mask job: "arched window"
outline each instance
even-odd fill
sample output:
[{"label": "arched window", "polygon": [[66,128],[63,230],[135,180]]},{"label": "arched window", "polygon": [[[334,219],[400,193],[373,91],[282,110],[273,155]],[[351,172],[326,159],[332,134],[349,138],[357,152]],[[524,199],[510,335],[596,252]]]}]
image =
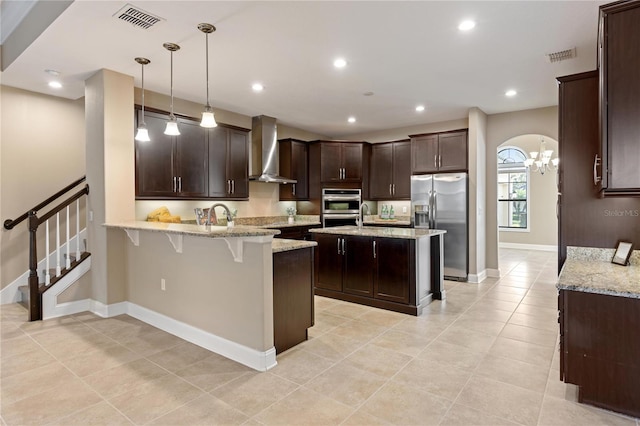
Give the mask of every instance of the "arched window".
[{"label": "arched window", "polygon": [[528,216],[529,208],[529,187],[528,183],[529,179],[528,171],[523,162],[528,158],[525,152],[516,147],[504,147],[498,150],[498,225],[501,230],[512,230],[527,231],[529,228]]}]

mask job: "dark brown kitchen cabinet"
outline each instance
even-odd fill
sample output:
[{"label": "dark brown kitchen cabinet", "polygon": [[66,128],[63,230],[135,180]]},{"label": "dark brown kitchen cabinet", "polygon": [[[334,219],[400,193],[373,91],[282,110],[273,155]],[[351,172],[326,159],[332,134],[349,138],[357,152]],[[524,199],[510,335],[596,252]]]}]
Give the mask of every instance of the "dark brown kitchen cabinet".
[{"label": "dark brown kitchen cabinet", "polygon": [[598,184],[604,195],[640,196],[640,120],[640,78],[638,78],[640,67],[640,1],[623,1],[600,6],[599,52],[601,141],[600,154],[600,175]]},{"label": "dark brown kitchen cabinet", "polygon": [[273,253],[273,312],[274,334],[274,346],[278,354],[308,339],[308,328],[314,325],[314,304],[313,283],[314,275],[313,271],[314,249],[311,247],[302,249]]},{"label": "dark brown kitchen cabinet", "polygon": [[318,244],[315,253],[315,272],[316,276],[315,283],[316,288],[326,289],[338,292],[342,292],[342,270],[343,260],[341,244],[342,244],[342,236],[326,234],[314,234],[314,239]]},{"label": "dark brown kitchen cabinet", "polygon": [[[320,181],[323,183],[348,182],[362,182],[363,178],[363,142],[329,142],[323,141],[315,145],[319,151],[320,173]],[[314,158],[317,152],[313,150]]]},{"label": "dark brown kitchen cabinet", "polygon": [[317,243],[315,263],[316,283],[316,294],[323,296],[405,313],[416,314],[415,273],[415,241],[407,239],[383,238],[313,233],[313,237]]},{"label": "dark brown kitchen cabinet", "polygon": [[370,181],[369,190],[371,199],[376,200],[406,200],[410,199],[411,160],[411,143],[409,139],[405,141],[399,141],[375,144],[371,146]]},{"label": "dark brown kitchen cabinet", "polygon": [[468,132],[466,129],[447,132],[415,135],[411,135],[411,155],[412,159],[411,168],[411,174],[418,174],[443,172],[466,171],[468,168]]},{"label": "dark brown kitchen cabinet", "polygon": [[415,287],[415,274],[410,273],[414,269],[413,265],[415,256],[412,240],[383,238],[377,238],[373,240],[373,248],[375,264],[375,270],[373,286],[375,298],[403,304],[408,304],[410,300],[410,289]]},{"label": "dark brown kitchen cabinet", "polygon": [[637,358],[640,351],[640,299],[567,290],[560,290],[559,297],[560,351],[560,380],[578,386],[578,401],[636,417],[640,417],[640,363]]},{"label": "dark brown kitchen cabinet", "polygon": [[559,78],[559,156],[560,160],[558,172],[558,273],[562,267],[566,258],[567,246],[610,248],[614,248],[619,240],[630,241],[639,246],[640,226],[640,197],[600,197],[598,188],[594,183],[594,161],[599,151],[600,142],[598,126],[598,71],[592,71]]},{"label": "dark brown kitchen cabinet", "polygon": [[[140,199],[176,198],[206,198],[208,191],[208,148],[206,131],[195,121],[178,118],[178,123],[181,134],[177,136],[170,136],[163,134],[168,120],[166,115],[145,111],[145,120],[151,141],[145,142],[135,141],[136,149],[136,197]],[[140,121],[142,112],[138,111],[137,116]]]},{"label": "dark brown kitchen cabinet", "polygon": [[308,143],[291,138],[279,140],[279,159],[280,175],[298,181],[294,184],[281,184],[279,187],[279,199],[282,201],[301,201],[308,200],[309,196],[308,189]]},{"label": "dark brown kitchen cabinet", "polygon": [[374,260],[372,254],[373,252],[372,237],[343,236],[343,243],[342,248],[344,260],[343,265],[343,292],[368,297],[373,297],[373,266]]},{"label": "dark brown kitchen cabinet", "polygon": [[248,153],[249,147],[248,132],[240,129],[219,126],[209,130],[209,161],[210,165],[209,176],[209,198],[240,199],[247,199],[249,195],[248,185]]}]

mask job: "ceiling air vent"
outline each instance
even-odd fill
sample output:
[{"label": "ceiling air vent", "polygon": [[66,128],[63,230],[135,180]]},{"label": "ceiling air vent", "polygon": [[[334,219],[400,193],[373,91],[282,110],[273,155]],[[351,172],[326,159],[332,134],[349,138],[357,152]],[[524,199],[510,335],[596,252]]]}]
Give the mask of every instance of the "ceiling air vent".
[{"label": "ceiling air vent", "polygon": [[561,61],[573,58],[576,56],[576,49],[574,46],[574,48],[556,52],[548,54],[546,54],[548,61],[548,62],[552,63]]},{"label": "ceiling air vent", "polygon": [[147,30],[156,24],[165,20],[130,4],[127,4],[112,16],[118,19],[127,22],[136,27]]}]

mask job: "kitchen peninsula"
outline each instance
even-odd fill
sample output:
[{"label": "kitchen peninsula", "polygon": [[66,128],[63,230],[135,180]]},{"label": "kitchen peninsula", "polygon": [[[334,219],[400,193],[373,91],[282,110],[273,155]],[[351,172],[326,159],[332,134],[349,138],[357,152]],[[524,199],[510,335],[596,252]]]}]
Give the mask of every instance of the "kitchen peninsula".
[{"label": "kitchen peninsula", "polygon": [[[276,352],[274,331],[279,319],[274,317],[274,292],[276,280],[273,276],[275,257],[298,252],[301,260],[308,256],[308,275],[299,274],[309,288],[306,292],[299,292],[306,304],[303,308],[305,315],[301,323],[302,329],[296,331],[296,339],[290,345],[306,339],[306,328],[313,324],[311,258],[315,242],[283,240],[274,243],[273,236],[279,234],[278,230],[246,226],[233,227],[133,221],[129,222],[106,224],[109,232],[125,232],[129,238],[124,245],[126,265],[122,273],[127,289],[127,313],[132,316],[201,346],[260,371],[265,371],[276,365]],[[280,329],[292,329],[288,326]]]},{"label": "kitchen peninsula", "polygon": [[445,299],[443,270],[443,230],[364,226],[340,226],[310,230],[318,244],[315,257],[315,294],[414,315],[420,315],[424,307],[434,299]]},{"label": "kitchen peninsula", "polygon": [[569,246],[567,250],[567,258],[557,282],[560,332],[560,380],[578,386],[578,401],[636,417],[640,416],[640,365],[638,361],[640,350],[640,252],[636,250],[631,257],[629,267],[610,263],[615,250]]}]

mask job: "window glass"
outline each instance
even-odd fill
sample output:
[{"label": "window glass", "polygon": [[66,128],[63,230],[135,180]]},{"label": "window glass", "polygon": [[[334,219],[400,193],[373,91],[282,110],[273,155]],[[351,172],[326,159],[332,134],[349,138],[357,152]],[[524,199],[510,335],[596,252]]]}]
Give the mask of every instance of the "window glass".
[{"label": "window glass", "polygon": [[498,226],[502,229],[528,229],[528,172],[524,165],[527,155],[520,149],[514,147],[502,148],[498,153]]}]

